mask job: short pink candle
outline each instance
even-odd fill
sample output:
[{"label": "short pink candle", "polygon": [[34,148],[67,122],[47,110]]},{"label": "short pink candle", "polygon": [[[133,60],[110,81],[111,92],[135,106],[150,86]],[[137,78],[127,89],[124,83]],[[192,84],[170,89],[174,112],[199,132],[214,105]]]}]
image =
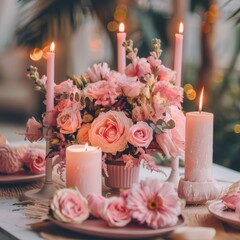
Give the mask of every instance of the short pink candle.
[{"label": "short pink candle", "polygon": [[119,32],[117,34],[117,38],[118,54],[118,71],[123,74],[125,72],[126,62],[126,54],[125,47],[123,47],[123,43],[126,39],[126,33],[124,31],[124,24],[122,23],[120,23],[119,28]]},{"label": "short pink candle", "polygon": [[181,22],[179,26],[179,33],[176,33],[175,36],[175,48],[174,65],[174,69],[176,72],[176,86],[181,86],[181,80],[182,62],[182,57],[183,39],[183,23]]},{"label": "short pink candle", "polygon": [[51,125],[53,116],[52,112],[54,109],[54,61],[55,55],[54,50],[55,46],[53,41],[50,48],[50,52],[47,52],[47,77],[46,102],[46,123],[47,125]]},{"label": "short pink candle", "polygon": [[214,117],[212,113],[204,112],[201,111],[202,107],[203,90],[201,95],[200,100],[199,112],[188,112],[186,115],[186,128],[185,151],[185,180],[193,182],[204,182],[213,180],[212,177],[212,164],[213,142],[213,121]]},{"label": "short pink candle", "polygon": [[102,153],[100,148],[91,146],[77,145],[72,145],[66,148],[66,187],[77,187],[83,196],[87,197],[89,193],[102,194]]}]

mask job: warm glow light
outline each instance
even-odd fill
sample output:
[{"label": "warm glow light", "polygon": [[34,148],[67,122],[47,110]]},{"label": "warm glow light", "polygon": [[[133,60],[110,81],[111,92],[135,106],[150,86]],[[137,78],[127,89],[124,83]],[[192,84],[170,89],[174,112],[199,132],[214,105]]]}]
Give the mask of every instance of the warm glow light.
[{"label": "warm glow light", "polygon": [[30,58],[34,61],[39,61],[43,56],[43,51],[41,49],[37,48],[35,48],[30,54]]},{"label": "warm glow light", "polygon": [[52,42],[50,47],[50,51],[53,52],[54,52],[55,48],[55,46],[54,42]]},{"label": "warm glow light", "polygon": [[204,87],[203,87],[201,92],[199,104],[199,112],[201,113],[202,110],[203,100]]},{"label": "warm glow light", "polygon": [[119,32],[124,32],[125,28],[124,23],[120,23],[119,28]]},{"label": "warm glow light", "polygon": [[184,26],[182,22],[181,22],[179,26],[179,33],[181,33],[182,35],[184,28]]},{"label": "warm glow light", "polygon": [[84,147],[84,151],[87,152],[88,150],[88,143],[86,143]]}]

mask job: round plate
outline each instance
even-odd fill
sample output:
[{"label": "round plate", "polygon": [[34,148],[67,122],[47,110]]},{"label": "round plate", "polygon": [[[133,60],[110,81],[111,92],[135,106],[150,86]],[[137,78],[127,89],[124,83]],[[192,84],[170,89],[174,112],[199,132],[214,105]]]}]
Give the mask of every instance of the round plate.
[{"label": "round plate", "polygon": [[0,174],[0,184],[6,184],[19,183],[35,181],[40,179],[44,178],[45,174],[46,173],[37,174],[33,174],[27,173],[23,170],[13,174]]},{"label": "round plate", "polygon": [[226,208],[224,204],[220,201],[216,201],[208,205],[208,208],[209,212],[217,218],[235,227],[240,228],[240,216],[235,213],[235,211],[227,209]]},{"label": "round plate", "polygon": [[158,236],[169,233],[170,232],[183,225],[184,224],[184,220],[182,216],[180,216],[178,221],[176,225],[169,227],[158,229],[153,229],[146,227],[148,226],[138,224],[136,223],[131,223],[124,227],[120,228],[114,227],[116,228],[110,227],[107,224],[107,223],[100,219],[90,219],[85,221],[81,224],[77,224],[65,223],[58,221],[49,216],[50,221],[59,226],[66,229],[71,230],[75,232],[93,236],[104,237],[108,238],[135,239],[153,237]]}]

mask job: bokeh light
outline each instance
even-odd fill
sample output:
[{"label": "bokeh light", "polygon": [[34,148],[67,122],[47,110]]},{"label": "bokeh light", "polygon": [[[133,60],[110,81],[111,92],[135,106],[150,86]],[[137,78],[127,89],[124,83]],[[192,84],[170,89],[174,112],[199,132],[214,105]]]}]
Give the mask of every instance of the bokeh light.
[{"label": "bokeh light", "polygon": [[193,89],[189,89],[186,93],[187,99],[193,101],[191,100],[195,100],[196,96],[196,91]]},{"label": "bokeh light", "polygon": [[35,61],[39,61],[43,56],[43,51],[42,50],[38,48],[34,48],[32,52],[31,51],[30,56],[31,60]]},{"label": "bokeh light", "polygon": [[235,124],[234,129],[234,131],[237,135],[238,134],[240,133],[240,124]]},{"label": "bokeh light", "polygon": [[114,32],[118,30],[118,23],[116,21],[112,21],[107,24],[107,28],[110,32]]}]

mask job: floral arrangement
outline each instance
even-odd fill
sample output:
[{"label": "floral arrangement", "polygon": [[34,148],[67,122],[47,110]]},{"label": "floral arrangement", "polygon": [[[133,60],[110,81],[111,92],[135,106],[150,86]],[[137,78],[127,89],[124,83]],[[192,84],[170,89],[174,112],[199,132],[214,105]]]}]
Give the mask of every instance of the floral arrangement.
[{"label": "floral arrangement", "polygon": [[105,198],[100,195],[92,194],[88,195],[87,199],[82,196],[78,189],[63,189],[57,190],[50,205],[50,215],[60,221],[70,223],[80,224],[91,216],[102,219],[111,227],[123,227],[133,221],[137,222],[141,224],[145,224],[149,227],[155,229],[161,228],[169,226],[174,226],[178,221],[178,217],[181,213],[180,200],[172,184],[167,182],[162,182],[157,179],[147,179],[142,181],[139,183],[135,183],[132,188],[124,192],[118,197]]},{"label": "floral arrangement", "polygon": [[[68,145],[89,143],[90,145],[102,147],[103,155],[103,166],[106,170],[105,160],[117,160],[125,162],[127,168],[137,165],[144,159],[144,166],[150,170],[161,171],[155,164],[155,158],[150,154],[152,149],[158,149],[162,158],[169,158],[183,156],[184,151],[185,117],[181,108],[181,103],[183,99],[183,93],[182,88],[175,85],[175,72],[164,66],[159,58],[162,52],[160,40],[152,39],[153,50],[147,58],[141,58],[137,56],[137,49],[133,47],[133,43],[130,39],[124,43],[127,53],[127,57],[130,61],[125,70],[125,75],[109,69],[107,63],[95,64],[87,70],[86,74],[79,77],[74,76],[59,84],[55,85],[54,92],[55,99],[54,120],[51,124],[51,149],[50,156],[56,156],[54,164],[59,164],[61,171],[65,165],[65,150]],[[45,114],[42,121],[38,121],[34,118],[29,119],[27,125],[26,138],[32,142],[42,138],[45,119]],[[38,91],[46,93],[46,76],[40,78],[36,67],[30,66],[29,71],[29,76],[34,82]]]},{"label": "floral arrangement", "polygon": [[27,147],[14,147],[10,146],[7,142],[3,143],[0,142],[0,173],[5,174],[13,174],[23,170],[28,173],[35,174],[39,174],[44,172],[45,170],[45,157],[46,153],[43,150],[35,148]]}]

